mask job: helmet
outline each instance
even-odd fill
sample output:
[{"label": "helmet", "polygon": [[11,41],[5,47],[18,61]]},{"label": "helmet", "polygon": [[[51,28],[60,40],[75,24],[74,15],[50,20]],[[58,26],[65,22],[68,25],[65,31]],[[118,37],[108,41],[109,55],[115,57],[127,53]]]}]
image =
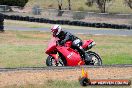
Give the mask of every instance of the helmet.
[{"label": "helmet", "polygon": [[51,29],[52,34],[53,32],[53,37],[56,37],[62,30],[60,25],[54,25]]}]

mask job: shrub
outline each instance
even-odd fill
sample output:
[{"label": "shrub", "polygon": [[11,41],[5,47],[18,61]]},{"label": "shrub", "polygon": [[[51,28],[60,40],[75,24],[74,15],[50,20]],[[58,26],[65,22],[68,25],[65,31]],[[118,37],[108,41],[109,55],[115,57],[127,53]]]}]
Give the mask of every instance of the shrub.
[{"label": "shrub", "polygon": [[28,1],[29,0],[0,0],[0,5],[6,5],[13,6],[17,6],[24,7]]},{"label": "shrub", "polygon": [[83,7],[79,7],[78,10],[79,11],[84,11],[84,8]]},{"label": "shrub", "polygon": [[74,12],[73,15],[73,19],[78,20],[84,19],[86,14],[85,12]]}]

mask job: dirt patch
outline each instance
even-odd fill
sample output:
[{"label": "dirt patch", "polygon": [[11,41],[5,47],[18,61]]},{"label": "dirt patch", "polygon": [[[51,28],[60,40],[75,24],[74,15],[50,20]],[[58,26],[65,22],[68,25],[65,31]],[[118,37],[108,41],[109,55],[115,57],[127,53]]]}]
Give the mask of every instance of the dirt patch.
[{"label": "dirt patch", "polygon": [[[1,72],[0,75],[0,87],[2,87],[12,85],[18,85],[35,84],[43,84],[49,80],[58,80],[73,81],[77,81],[79,77],[80,75],[81,77],[81,68],[76,68],[78,69],[67,69],[63,70],[65,69],[59,70],[41,70],[37,71],[39,70],[31,71],[23,71],[7,72]],[[132,67],[125,67],[121,68],[117,67],[110,67],[112,68],[108,67],[110,68],[85,68],[85,71],[89,72],[88,73],[90,78],[93,79],[132,79]]]}]

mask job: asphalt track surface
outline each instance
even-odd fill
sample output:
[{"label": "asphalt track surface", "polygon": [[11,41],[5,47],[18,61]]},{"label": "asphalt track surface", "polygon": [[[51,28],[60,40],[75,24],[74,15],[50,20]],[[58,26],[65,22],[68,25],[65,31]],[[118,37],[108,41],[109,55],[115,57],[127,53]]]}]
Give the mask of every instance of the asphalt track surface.
[{"label": "asphalt track surface", "polygon": [[[108,35],[123,36],[132,36],[132,30],[128,30],[118,29],[119,30],[115,29],[105,29],[107,30],[103,29],[98,29],[100,30],[91,28],[89,29],[63,29],[69,31],[72,33],[79,34],[85,34],[100,35]],[[50,29],[48,28],[35,28],[25,27],[13,26],[9,26],[5,25],[5,30],[12,30],[27,31],[37,31],[50,32]]]},{"label": "asphalt track surface", "polygon": [[0,72],[4,72],[13,71],[27,71],[31,70],[29,71],[36,70],[60,70],[65,69],[63,70],[68,69],[73,69],[86,68],[123,68],[132,67],[132,64],[123,64],[121,65],[109,65],[95,66],[85,66],[87,65],[81,66],[72,67],[70,66],[61,66],[51,67],[53,66],[47,67],[48,66],[42,67],[24,67],[10,68],[0,68]]}]

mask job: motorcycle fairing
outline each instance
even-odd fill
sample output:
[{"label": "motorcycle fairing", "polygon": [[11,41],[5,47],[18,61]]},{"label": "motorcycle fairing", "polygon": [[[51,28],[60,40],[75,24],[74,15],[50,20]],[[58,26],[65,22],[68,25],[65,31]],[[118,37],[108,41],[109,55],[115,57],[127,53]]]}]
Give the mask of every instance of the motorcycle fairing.
[{"label": "motorcycle fairing", "polygon": [[52,56],[55,60],[57,63],[59,59],[58,54],[50,54],[50,56]]},{"label": "motorcycle fairing", "polygon": [[93,40],[91,39],[89,40],[84,40],[83,43],[82,47],[85,49],[89,48],[88,47],[88,44],[89,46],[91,42],[92,44]]},{"label": "motorcycle fairing", "polygon": [[60,53],[62,53],[65,58],[67,62],[67,66],[71,66],[84,65],[84,63],[81,58],[79,53],[71,48],[62,46],[60,47],[59,45],[57,48]]},{"label": "motorcycle fairing", "polygon": [[56,41],[58,41],[60,39],[53,37],[50,41],[48,45],[48,48],[47,48],[45,53],[48,54],[49,54],[54,50],[56,49]]}]

